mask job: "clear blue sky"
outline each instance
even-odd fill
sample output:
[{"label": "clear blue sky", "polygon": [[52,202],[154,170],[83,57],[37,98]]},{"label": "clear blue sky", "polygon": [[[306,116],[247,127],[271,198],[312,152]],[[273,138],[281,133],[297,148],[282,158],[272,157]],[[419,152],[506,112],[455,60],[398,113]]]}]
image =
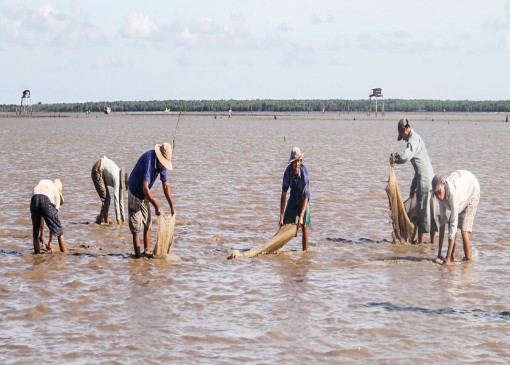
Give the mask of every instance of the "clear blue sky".
[{"label": "clear blue sky", "polygon": [[82,0],[24,1],[0,0],[0,104],[18,104],[24,89],[31,89],[33,103],[133,100],[195,99],[358,99],[367,98],[371,88],[382,87],[385,98],[475,100],[510,100],[510,0],[314,0],[163,0],[159,1],[111,0]]}]

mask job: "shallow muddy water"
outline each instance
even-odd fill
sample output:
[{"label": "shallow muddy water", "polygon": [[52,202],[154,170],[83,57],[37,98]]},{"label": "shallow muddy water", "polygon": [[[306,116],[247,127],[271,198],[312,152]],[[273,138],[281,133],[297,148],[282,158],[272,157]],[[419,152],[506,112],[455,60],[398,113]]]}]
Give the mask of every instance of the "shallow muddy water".
[{"label": "shallow muddy water", "polygon": [[[1,137],[0,286],[0,362],[5,363],[205,363],[209,364],[330,363],[507,363],[510,353],[509,256],[510,212],[508,185],[510,166],[510,127],[503,114],[408,114],[412,127],[424,138],[435,172],[445,176],[457,169],[468,169],[477,176],[482,190],[471,241],[475,255],[474,261],[445,267],[433,263],[437,245],[392,245],[386,186],[389,171],[388,154],[404,146],[397,139],[396,124],[401,115],[387,113],[385,117],[330,113],[232,116],[183,115],[176,130],[177,114],[155,115],[97,115],[60,118],[0,118]],[[89,174],[93,163],[104,154],[130,172],[140,155],[158,143],[175,139],[173,171],[169,172],[170,186],[178,214],[172,260],[131,259],[132,243],[128,226],[93,224],[101,206]],[[287,244],[281,254],[226,261],[229,252],[261,245],[277,231],[281,180],[292,146],[298,146],[305,152],[304,163],[310,171],[312,224],[309,253],[302,254],[300,235]],[[33,255],[29,206],[32,189],[40,179],[58,177],[63,181],[65,202],[59,213],[70,253]],[[395,166],[401,191],[406,199],[413,174],[412,164]],[[151,191],[168,212],[159,180]],[[462,245],[458,241],[457,260],[462,258]]]}]

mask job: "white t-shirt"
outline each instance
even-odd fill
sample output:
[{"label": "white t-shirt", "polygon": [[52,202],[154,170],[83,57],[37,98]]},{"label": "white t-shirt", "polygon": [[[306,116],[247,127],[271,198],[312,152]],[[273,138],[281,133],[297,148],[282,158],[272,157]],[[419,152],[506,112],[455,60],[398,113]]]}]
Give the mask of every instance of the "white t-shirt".
[{"label": "white t-shirt", "polygon": [[449,228],[448,235],[449,239],[451,239],[457,234],[458,218],[459,214],[465,209],[475,194],[479,194],[480,190],[478,181],[474,175],[470,172],[465,170],[457,170],[445,179],[445,197],[444,201],[439,201],[440,207],[440,212],[439,219],[441,225],[446,223],[448,219],[446,215],[446,210],[450,210]]},{"label": "white t-shirt", "polygon": [[56,185],[50,180],[44,179],[39,182],[37,186],[33,189],[32,196],[38,194],[44,195],[48,197],[57,210],[59,210],[60,204],[61,204],[59,191]]}]

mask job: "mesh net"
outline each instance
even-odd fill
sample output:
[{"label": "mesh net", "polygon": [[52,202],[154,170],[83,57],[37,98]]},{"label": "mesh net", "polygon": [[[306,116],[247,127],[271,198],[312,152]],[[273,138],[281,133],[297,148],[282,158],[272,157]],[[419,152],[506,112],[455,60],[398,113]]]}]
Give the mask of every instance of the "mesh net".
[{"label": "mesh net", "polygon": [[227,258],[230,259],[241,257],[245,257],[247,258],[255,256],[259,254],[267,254],[272,253],[278,250],[282,247],[294,237],[296,236],[297,232],[297,224],[284,224],[279,230],[269,241],[262,246],[254,248],[250,250],[245,252],[241,252],[235,249],[232,254]]},{"label": "mesh net", "polygon": [[[411,243],[414,235],[414,225],[409,218],[404,204],[401,197],[395,174],[393,164],[391,164],[388,183],[385,189],[389,200],[390,213],[393,229],[392,238],[393,236],[393,243]],[[412,201],[409,201],[409,206],[412,206]]]},{"label": "mesh net", "polygon": [[171,215],[172,216],[161,214],[158,220],[157,241],[154,250],[154,256],[160,256],[164,254],[169,254],[171,250],[173,242],[174,229],[175,225],[175,214]]}]

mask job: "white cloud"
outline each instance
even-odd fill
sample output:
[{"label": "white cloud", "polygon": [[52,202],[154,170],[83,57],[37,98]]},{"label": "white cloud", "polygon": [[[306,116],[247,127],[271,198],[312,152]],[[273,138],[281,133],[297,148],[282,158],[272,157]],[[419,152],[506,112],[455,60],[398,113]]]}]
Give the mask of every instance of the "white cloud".
[{"label": "white cloud", "polygon": [[45,3],[36,9],[32,9],[19,4],[12,5],[1,10],[5,17],[3,20],[5,32],[4,41],[15,43],[24,47],[30,47],[36,45],[46,45],[60,47],[76,48],[87,44],[91,44],[101,37],[93,27],[92,27],[88,18],[79,7],[75,7],[67,13],[60,11],[53,3]]},{"label": "white cloud", "polygon": [[444,49],[445,47],[445,42],[443,38],[441,37],[436,37],[432,39],[432,44],[433,48],[438,49]]},{"label": "white cloud", "polygon": [[129,23],[127,29],[123,31],[124,35],[128,37],[137,38],[149,38],[155,35],[159,32],[159,26],[147,16],[141,13],[136,12],[129,15]]},{"label": "white cloud", "polygon": [[510,33],[509,31],[506,35],[505,40],[505,45],[507,50],[510,51]]}]

